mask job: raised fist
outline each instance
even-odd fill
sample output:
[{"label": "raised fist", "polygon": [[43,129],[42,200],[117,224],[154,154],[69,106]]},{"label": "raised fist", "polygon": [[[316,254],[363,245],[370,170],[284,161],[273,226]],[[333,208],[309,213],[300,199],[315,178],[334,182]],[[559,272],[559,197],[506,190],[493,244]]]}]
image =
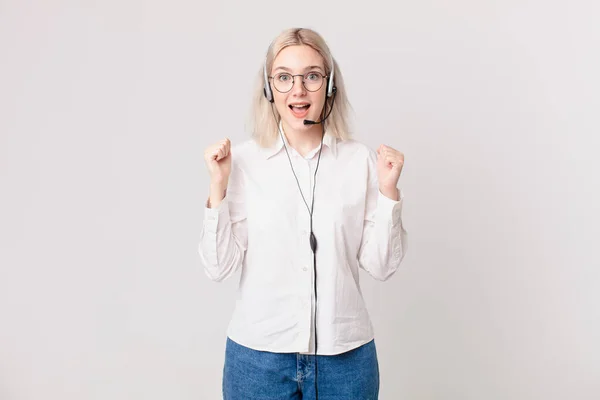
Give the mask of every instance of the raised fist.
[{"label": "raised fist", "polygon": [[226,189],[231,170],[231,155],[230,151],[231,147],[231,143],[229,139],[226,138],[216,143],[211,145],[205,150],[204,157],[209,173],[211,186],[217,186]]}]

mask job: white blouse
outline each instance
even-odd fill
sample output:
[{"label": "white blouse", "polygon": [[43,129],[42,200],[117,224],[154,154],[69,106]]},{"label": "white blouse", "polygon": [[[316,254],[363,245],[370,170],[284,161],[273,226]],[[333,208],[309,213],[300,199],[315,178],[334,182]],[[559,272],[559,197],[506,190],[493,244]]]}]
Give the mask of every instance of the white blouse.
[{"label": "white blouse", "polygon": [[[240,271],[235,308],[227,332],[230,338],[240,344],[257,350],[314,354],[314,336],[313,315],[315,309],[313,255],[309,242],[310,217],[280,137],[272,148],[261,148],[252,139],[231,148],[232,170],[225,198],[216,208],[205,207],[199,250],[205,273],[214,281],[221,281]],[[359,285],[359,268],[365,269],[374,279],[385,281],[399,268],[407,247],[407,234],[402,222],[403,193],[397,202],[383,195],[378,188],[376,152],[354,140],[340,140],[325,134],[316,180],[313,219],[313,231],[318,243],[316,255],[317,302],[316,306],[317,354],[334,355],[353,349],[373,339],[374,331]],[[313,179],[319,148],[303,157],[285,142],[307,205],[311,207]]]}]

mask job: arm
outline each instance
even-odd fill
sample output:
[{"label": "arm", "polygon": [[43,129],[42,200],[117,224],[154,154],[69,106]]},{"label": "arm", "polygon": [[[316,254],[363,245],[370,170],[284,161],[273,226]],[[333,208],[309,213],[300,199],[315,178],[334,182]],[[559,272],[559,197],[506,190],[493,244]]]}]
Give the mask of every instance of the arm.
[{"label": "arm", "polygon": [[407,247],[407,233],[403,225],[402,216],[403,194],[399,189],[380,188],[380,183],[377,175],[377,161],[372,153],[368,161],[368,178],[364,224],[361,244],[358,255],[359,266],[366,271],[374,278],[381,281],[389,279],[399,267],[405,255]]},{"label": "arm", "polygon": [[226,191],[220,190],[215,186],[211,186],[211,192],[204,209],[204,217],[198,250],[206,274],[210,279],[218,282],[226,279],[237,272],[242,265],[247,245],[247,231],[243,173],[236,161],[232,160],[232,166]]}]

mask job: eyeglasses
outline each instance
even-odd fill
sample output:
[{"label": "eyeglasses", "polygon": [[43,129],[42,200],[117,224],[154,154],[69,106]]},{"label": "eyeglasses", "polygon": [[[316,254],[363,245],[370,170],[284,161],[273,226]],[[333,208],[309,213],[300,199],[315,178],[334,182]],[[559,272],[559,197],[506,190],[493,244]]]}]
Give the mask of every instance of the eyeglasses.
[{"label": "eyeglasses", "polygon": [[273,84],[276,90],[281,93],[289,92],[292,89],[295,82],[295,77],[298,76],[302,77],[303,85],[307,91],[314,92],[320,90],[327,75],[322,75],[321,73],[312,71],[314,72],[309,72],[303,75],[299,74],[295,75],[283,72],[268,78],[273,79]]}]

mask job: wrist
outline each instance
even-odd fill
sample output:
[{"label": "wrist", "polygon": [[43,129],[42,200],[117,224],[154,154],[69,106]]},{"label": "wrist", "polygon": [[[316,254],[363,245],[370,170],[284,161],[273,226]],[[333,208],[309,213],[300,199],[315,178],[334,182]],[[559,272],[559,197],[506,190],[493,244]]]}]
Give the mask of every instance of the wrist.
[{"label": "wrist", "polygon": [[217,207],[225,197],[227,188],[226,185],[210,183],[210,187],[209,192],[208,207],[213,208]]},{"label": "wrist", "polygon": [[392,200],[397,201],[399,200],[399,191],[397,187],[381,187],[380,185],[379,189],[382,194]]},{"label": "wrist", "polygon": [[215,182],[211,181],[209,186],[210,188],[211,193],[213,192],[217,193],[224,192],[227,188],[227,182],[223,181],[219,182]]}]

